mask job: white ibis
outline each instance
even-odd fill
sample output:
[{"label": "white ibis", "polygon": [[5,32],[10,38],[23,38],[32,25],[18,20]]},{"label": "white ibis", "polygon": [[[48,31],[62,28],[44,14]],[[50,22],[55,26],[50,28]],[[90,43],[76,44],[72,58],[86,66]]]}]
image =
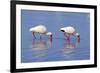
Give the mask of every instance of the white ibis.
[{"label": "white ibis", "polygon": [[50,39],[52,39],[52,33],[47,31],[47,30],[46,26],[42,25],[37,25],[37,26],[30,28],[29,31],[32,32],[33,36],[36,38],[34,33],[39,33],[40,35],[40,39],[42,34],[49,36]]},{"label": "white ibis", "polygon": [[60,28],[60,31],[64,32],[64,36],[66,37],[69,42],[70,40],[70,36],[73,35],[77,37],[77,41],[80,42],[80,34],[77,32],[76,32],[75,28],[71,26],[67,26],[67,27]]}]

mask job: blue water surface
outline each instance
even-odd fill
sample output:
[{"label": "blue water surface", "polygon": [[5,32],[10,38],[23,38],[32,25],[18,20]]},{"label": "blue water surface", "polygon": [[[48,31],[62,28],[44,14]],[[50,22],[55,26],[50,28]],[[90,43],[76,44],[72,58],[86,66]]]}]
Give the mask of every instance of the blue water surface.
[{"label": "blue water surface", "polygon": [[[38,62],[55,61],[61,61],[82,60],[86,60],[90,59],[90,17],[89,13],[69,12],[63,12],[57,11],[59,12],[53,11],[47,11],[29,10],[21,10],[21,62],[23,63]],[[47,36],[43,35],[42,38],[43,39],[40,39],[38,34],[36,34],[36,39],[33,37],[31,32],[29,32],[29,29],[34,26],[39,25],[41,24],[44,25],[47,27],[48,31],[53,32],[53,37],[52,42]],[[71,42],[69,43],[65,38],[63,34],[60,30],[61,27],[65,27],[66,26],[72,26],[76,28],[76,31],[80,33],[81,39],[79,44],[74,36],[71,37]]]}]

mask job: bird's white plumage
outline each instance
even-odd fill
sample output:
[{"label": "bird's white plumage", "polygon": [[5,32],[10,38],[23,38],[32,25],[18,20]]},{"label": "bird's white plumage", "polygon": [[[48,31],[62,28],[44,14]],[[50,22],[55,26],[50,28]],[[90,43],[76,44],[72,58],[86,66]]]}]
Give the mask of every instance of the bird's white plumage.
[{"label": "bird's white plumage", "polygon": [[77,33],[74,35],[78,36],[81,34]]},{"label": "bird's white plumage", "polygon": [[29,29],[29,31],[37,33],[41,33],[42,34],[47,32],[47,28],[43,25],[40,25],[33,27]]},{"label": "bird's white plumage", "polygon": [[74,33],[75,32],[75,28],[70,26],[66,27],[64,27],[59,30],[62,30],[67,33]]},{"label": "bird's white plumage", "polygon": [[52,35],[52,33],[51,32],[47,32],[46,35]]}]

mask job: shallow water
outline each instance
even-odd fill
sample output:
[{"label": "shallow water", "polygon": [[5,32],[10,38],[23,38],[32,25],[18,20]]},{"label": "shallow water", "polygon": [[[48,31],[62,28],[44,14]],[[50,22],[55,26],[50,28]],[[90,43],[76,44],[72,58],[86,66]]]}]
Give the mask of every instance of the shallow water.
[{"label": "shallow water", "polygon": [[[77,13],[63,12],[59,12],[41,11],[23,10],[21,12],[21,24],[22,22],[21,29],[21,61],[22,63],[35,62],[55,61],[59,61],[66,60],[64,61],[73,60],[85,60],[90,59],[90,31],[89,14],[87,13]],[[49,29],[47,30],[53,32],[53,37],[52,41],[46,36],[43,35],[41,40],[40,37],[38,34],[34,34],[36,35],[36,39],[33,37],[31,32],[29,32],[29,27],[30,29],[33,25],[34,26],[39,24],[43,24]],[[76,28],[76,30],[80,33],[81,39],[79,44],[74,36],[71,37],[71,40],[72,41],[68,42],[63,35],[63,33],[59,31],[61,27],[68,26],[70,25]]]},{"label": "shallow water", "polygon": [[36,39],[30,40],[30,42],[26,44],[30,46],[23,48],[22,49],[22,62],[37,62],[50,61],[54,61],[69,60],[84,60],[89,59],[89,53],[90,55],[89,48],[86,48],[86,46],[82,46],[82,44],[77,42],[76,39],[73,39],[72,42],[69,43],[66,39],[55,38],[55,40],[54,38],[51,42],[49,39]]}]

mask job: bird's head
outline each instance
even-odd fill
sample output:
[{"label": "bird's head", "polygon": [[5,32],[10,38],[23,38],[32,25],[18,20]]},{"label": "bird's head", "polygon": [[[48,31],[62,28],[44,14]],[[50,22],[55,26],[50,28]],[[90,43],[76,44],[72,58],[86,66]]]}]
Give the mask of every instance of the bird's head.
[{"label": "bird's head", "polygon": [[60,31],[65,32],[65,28],[61,28]]},{"label": "bird's head", "polygon": [[52,34],[53,36],[52,32],[47,32],[46,35],[49,36],[50,39],[52,39]]},{"label": "bird's head", "polygon": [[80,43],[80,34],[78,33],[75,34],[77,38],[78,43],[79,41]]}]

